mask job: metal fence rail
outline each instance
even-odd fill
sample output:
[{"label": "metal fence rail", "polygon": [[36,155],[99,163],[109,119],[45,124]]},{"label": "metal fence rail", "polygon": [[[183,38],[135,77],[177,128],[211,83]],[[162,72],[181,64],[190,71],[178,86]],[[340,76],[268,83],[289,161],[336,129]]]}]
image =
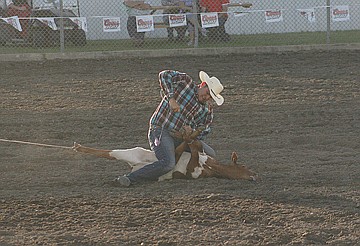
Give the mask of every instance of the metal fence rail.
[{"label": "metal fence rail", "polygon": [[356,0],[271,0],[267,1],[259,0],[249,0],[248,4],[239,2],[235,0],[167,0],[135,1],[109,0],[105,1],[85,0],[13,0],[13,4],[8,5],[6,0],[0,0],[2,8],[0,22],[0,53],[11,53],[111,51],[141,49],[170,49],[206,47],[228,47],[293,45],[348,43],[360,43],[360,2]]}]

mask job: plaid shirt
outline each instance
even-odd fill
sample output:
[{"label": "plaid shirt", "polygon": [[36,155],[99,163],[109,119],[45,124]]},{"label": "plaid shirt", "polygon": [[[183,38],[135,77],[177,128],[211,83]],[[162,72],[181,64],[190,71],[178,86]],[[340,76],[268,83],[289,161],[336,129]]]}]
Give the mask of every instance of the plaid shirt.
[{"label": "plaid shirt", "polygon": [[[155,126],[160,126],[166,129],[179,131],[184,125],[188,125],[194,129],[201,127],[205,127],[205,129],[198,138],[202,138],[210,132],[210,125],[213,120],[213,111],[211,106],[208,102],[204,104],[200,103],[197,96],[198,88],[189,75],[176,71],[170,70],[166,70],[159,73],[159,78],[160,86],[164,96],[161,102],[153,114],[150,120],[150,125]],[[180,107],[180,112],[174,112],[170,109],[169,100],[172,96],[176,100]]]}]

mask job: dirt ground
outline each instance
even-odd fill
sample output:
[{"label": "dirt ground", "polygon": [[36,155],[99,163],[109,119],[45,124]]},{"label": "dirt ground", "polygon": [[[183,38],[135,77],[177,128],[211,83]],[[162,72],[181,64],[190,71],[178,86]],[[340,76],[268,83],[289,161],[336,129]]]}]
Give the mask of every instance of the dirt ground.
[{"label": "dirt ground", "polygon": [[213,130],[206,141],[217,151],[218,160],[229,164],[231,151],[237,151],[241,162],[260,174],[262,180],[258,182],[223,180],[214,178],[195,180],[177,180],[149,183],[125,188],[109,186],[106,182],[129,171],[128,166],[122,162],[98,158],[75,152],[66,148],[49,148],[0,141],[0,245],[310,245],[354,245],[359,243],[360,231],[360,165],[360,51],[343,51],[311,51],[270,54],[251,54],[223,56],[166,58],[83,60],[59,60],[39,62],[1,62],[0,111],[0,138],[71,147],[74,141],[86,146],[106,149],[127,148],[137,146],[148,147],[146,135],[148,120],[160,99],[157,75],[162,69],[175,69],[187,72],[195,78],[200,69],[220,78],[224,85],[225,105],[216,108]]}]

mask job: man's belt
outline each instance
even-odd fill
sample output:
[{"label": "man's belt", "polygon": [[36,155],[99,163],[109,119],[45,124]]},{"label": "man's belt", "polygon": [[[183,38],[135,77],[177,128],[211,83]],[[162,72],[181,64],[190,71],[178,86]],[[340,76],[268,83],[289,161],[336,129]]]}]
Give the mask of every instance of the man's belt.
[{"label": "man's belt", "polygon": [[164,128],[164,127],[156,125],[150,125],[149,129],[152,131],[159,128],[165,130],[167,130],[168,131],[170,136],[174,138],[180,139],[181,140],[183,139],[183,135],[181,131],[177,131],[173,129]]}]

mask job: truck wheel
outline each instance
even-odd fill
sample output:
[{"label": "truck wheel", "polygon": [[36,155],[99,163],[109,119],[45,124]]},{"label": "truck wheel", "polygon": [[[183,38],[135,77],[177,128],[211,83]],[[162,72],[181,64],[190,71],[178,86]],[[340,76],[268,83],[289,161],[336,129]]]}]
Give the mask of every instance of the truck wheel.
[{"label": "truck wheel", "polygon": [[85,46],[87,42],[86,37],[85,31],[83,30],[79,30],[79,31],[73,34],[72,41],[74,45],[79,46]]}]

